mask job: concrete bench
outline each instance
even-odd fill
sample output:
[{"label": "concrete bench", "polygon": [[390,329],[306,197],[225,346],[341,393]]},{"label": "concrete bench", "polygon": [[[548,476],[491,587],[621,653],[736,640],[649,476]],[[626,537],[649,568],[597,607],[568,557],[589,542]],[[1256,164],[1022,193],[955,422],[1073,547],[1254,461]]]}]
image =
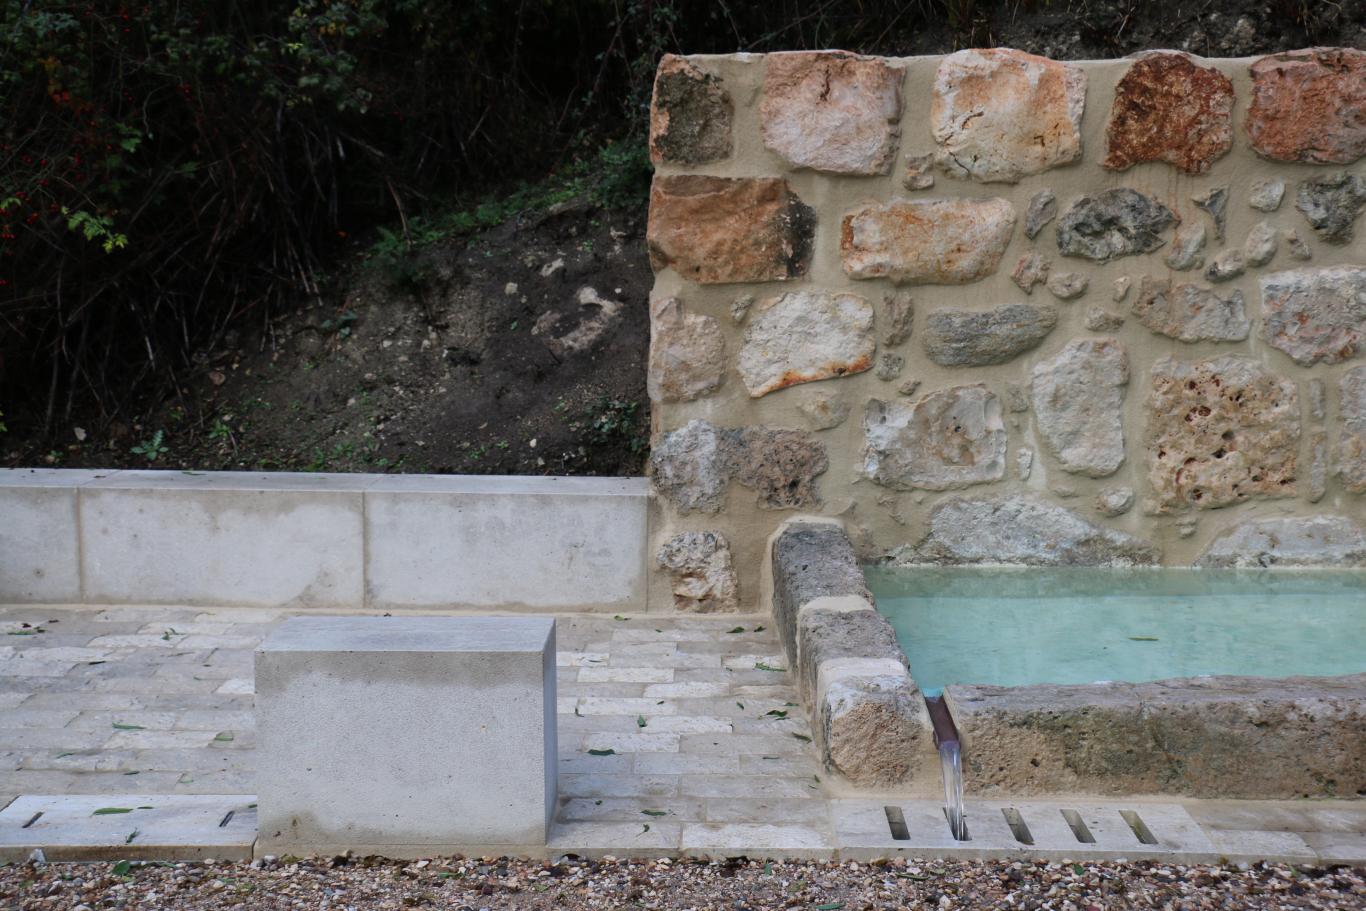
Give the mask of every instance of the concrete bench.
[{"label": "concrete bench", "polygon": [[300,617],[287,620],[262,643],[256,654],[256,701],[258,721],[258,854],[333,854],[348,850],[402,857],[455,853],[501,854],[542,852],[556,803],[556,685],[554,619],[547,617]]}]

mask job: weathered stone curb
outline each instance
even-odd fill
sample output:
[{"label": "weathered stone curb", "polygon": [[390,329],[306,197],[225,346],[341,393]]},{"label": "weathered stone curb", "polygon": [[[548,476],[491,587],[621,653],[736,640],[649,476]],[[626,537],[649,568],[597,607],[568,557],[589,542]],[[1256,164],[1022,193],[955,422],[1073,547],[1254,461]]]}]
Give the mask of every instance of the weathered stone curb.
[{"label": "weathered stone curb", "polygon": [[963,741],[966,787],[973,794],[1009,793],[1013,795],[1074,792],[1105,794],[1190,794],[1204,798],[1225,797],[1274,798],[1356,796],[1366,790],[1366,678],[1366,674],[1324,678],[1306,677],[1275,679],[1230,676],[1133,683],[1018,686],[948,686],[945,692]]},{"label": "weathered stone curb", "polygon": [[883,788],[909,785],[924,754],[932,751],[930,721],[920,692],[908,673],[906,662],[889,622],[877,613],[847,534],[839,523],[820,520],[790,520],[770,539],[774,621],[810,713],[818,751],[827,771],[841,775],[854,787]]}]

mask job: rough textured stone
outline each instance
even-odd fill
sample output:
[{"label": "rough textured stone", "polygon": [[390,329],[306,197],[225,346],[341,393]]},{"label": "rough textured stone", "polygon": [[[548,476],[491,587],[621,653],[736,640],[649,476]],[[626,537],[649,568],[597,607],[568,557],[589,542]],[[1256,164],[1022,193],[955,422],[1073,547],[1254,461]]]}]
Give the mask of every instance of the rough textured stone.
[{"label": "rough textured stone", "polygon": [[932,170],[934,163],[934,157],[931,153],[926,155],[912,156],[908,158],[901,182],[904,188],[911,191],[928,189],[934,186],[935,180]]},{"label": "rough textured stone", "polygon": [[652,401],[663,402],[690,401],[712,393],[721,387],[726,366],[724,336],[717,320],[709,316],[687,312],[678,298],[666,298],[655,303],[652,308],[652,325],[648,380],[648,392]]},{"label": "rough textured stone", "polygon": [[1047,280],[1050,268],[1050,263],[1046,258],[1037,253],[1029,253],[1020,257],[1011,273],[1011,280],[1027,294],[1031,294],[1036,285]]},{"label": "rough textured stone", "polygon": [[1085,274],[1074,272],[1053,272],[1049,277],[1045,287],[1056,297],[1063,300],[1072,300],[1084,295],[1089,285],[1089,279]]},{"label": "rough textured stone", "polygon": [[1022,480],[1028,480],[1031,476],[1034,458],[1034,454],[1033,450],[1027,447],[1023,447],[1016,452],[1016,468],[1017,476]]},{"label": "rough textured stone", "polygon": [[873,333],[874,311],[869,301],[852,294],[800,289],[760,302],[748,323],[737,361],[738,371],[751,397],[758,397],[793,385],[864,372],[871,367],[876,344]]},{"label": "rough textured stone", "polygon": [[1084,196],[1070,207],[1059,220],[1057,230],[1059,248],[1063,255],[1083,257],[1101,262],[1117,257],[1152,252],[1164,244],[1161,234],[1175,222],[1175,216],[1168,208],[1155,200],[1129,188],[1116,188],[1091,196]]},{"label": "rough textured stone", "polygon": [[1242,341],[1248,337],[1251,327],[1241,292],[1235,290],[1225,299],[1212,290],[1192,283],[1178,283],[1173,286],[1170,280],[1158,280],[1145,275],[1130,309],[1140,322],[1151,331],[1190,343],[1205,341]]},{"label": "rough textured stone", "polygon": [[914,771],[914,757],[926,750],[932,736],[922,696],[906,674],[897,675],[847,677],[834,681],[823,695],[819,709],[819,720],[823,757],[827,770],[841,774],[853,785],[864,788],[888,788],[906,784]]},{"label": "rough textured stone", "polygon": [[1204,273],[1206,279],[1217,282],[1227,281],[1244,274],[1246,263],[1242,250],[1231,248],[1220,252],[1209,264]]},{"label": "rough textured stone", "polygon": [[894,346],[902,344],[910,338],[912,333],[915,308],[913,299],[909,293],[902,291],[884,296],[884,313],[880,320],[883,337],[883,345]]},{"label": "rough textured stone", "polygon": [[882,59],[827,52],[770,53],[766,58],[764,94],[760,107],[761,128],[764,145],[794,166],[841,174],[873,175],[889,173],[896,153],[901,106],[900,88],[904,70]]},{"label": "rough textured stone", "polygon": [[1320,501],[1326,493],[1329,468],[1328,434],[1320,429],[1309,433],[1310,466],[1306,488],[1306,497],[1311,504]]},{"label": "rough textured stone", "polygon": [[1262,57],[1251,66],[1253,94],[1245,125],[1254,151],[1272,160],[1348,164],[1366,154],[1366,52],[1348,48],[1315,48]]},{"label": "rough textured stone", "polygon": [[940,163],[947,173],[988,182],[1009,182],[1078,160],[1082,153],[1080,125],[1085,101],[1086,77],[1079,67],[1008,49],[963,50],[941,59],[934,82],[931,115],[932,134],[940,146]]},{"label": "rough textured stone", "polygon": [[1050,189],[1037,191],[1031,198],[1026,212],[1024,228],[1025,234],[1028,239],[1033,239],[1045,226],[1056,218],[1058,209],[1055,193]]},{"label": "rough textured stone", "polygon": [[1203,224],[1193,222],[1179,227],[1175,233],[1171,247],[1165,256],[1164,261],[1169,268],[1182,271],[1203,266],[1204,260],[1202,253],[1206,243],[1206,230]]},{"label": "rough textured stone", "polygon": [[730,310],[732,321],[737,324],[743,323],[747,317],[750,310],[755,302],[755,297],[751,294],[744,294],[734,299],[730,306]]},{"label": "rough textured stone", "polygon": [[706,613],[737,610],[738,606],[738,584],[727,539],[717,532],[687,532],[675,536],[661,546],[656,555],[656,564],[670,574],[675,608],[681,611]]},{"label": "rough textured stone", "polygon": [[686,279],[704,284],[784,280],[804,275],[809,257],[814,223],[813,213],[792,193],[785,180],[773,178],[732,179],[702,176],[656,176],[652,185],[647,240],[651,263],[656,272],[670,267]]},{"label": "rough textured stone", "polygon": [[897,562],[955,565],[968,564],[1001,564],[1047,566],[1095,565],[1131,566],[1156,564],[1160,559],[1160,552],[1153,544],[1130,535],[1099,526],[1066,509],[1030,496],[1014,496],[992,499],[951,498],[936,505],[930,514],[928,535],[916,546],[896,553]]},{"label": "rough textured stone", "polygon": [[850,411],[849,403],[836,391],[817,389],[801,393],[798,399],[797,407],[813,429],[819,430],[830,429],[838,426],[846,420]]},{"label": "rough textured stone", "polygon": [[1253,227],[1244,243],[1243,254],[1248,265],[1256,267],[1264,266],[1273,259],[1277,250],[1278,240],[1276,230],[1270,223],[1263,221]]},{"label": "rough textured stone", "polygon": [[1095,500],[1095,509],[1106,517],[1115,517],[1128,512],[1135,503],[1135,494],[1132,488],[1126,487],[1108,487],[1100,489]]},{"label": "rough textured stone", "polygon": [[801,691],[808,696],[816,692],[820,665],[826,661],[845,659],[884,659],[905,666],[906,659],[897,641],[895,632],[888,620],[869,605],[864,609],[849,610],[824,608],[814,605],[804,610],[798,609],[797,622],[797,639],[799,646],[793,663]]},{"label": "rough textured stone", "polygon": [[1151,682],[1009,687],[951,686],[945,689],[964,743],[965,781],[969,793],[1048,794],[1083,793],[1118,795],[1183,793],[1207,797],[1255,798],[1351,795],[1366,784],[1366,675],[1327,678],[1206,677]]},{"label": "rough textured stone", "polygon": [[1366,267],[1341,266],[1328,268],[1295,270],[1269,274],[1261,279],[1263,322],[1261,336],[1265,342],[1283,351],[1302,366],[1309,366],[1318,363],[1337,363],[1357,356],[1366,342]]},{"label": "rough textured stone", "polygon": [[1124,390],[1128,382],[1128,359],[1123,346],[1113,338],[1088,339],[1072,341],[1055,357],[1035,365],[1032,372],[1031,397],[1040,435],[1065,471],[1093,477],[1102,477],[1114,473],[1125,459],[1122,419]]},{"label": "rough textured stone", "polygon": [[704,72],[685,58],[667,53],[661,60],[654,81],[649,134],[650,159],[657,164],[699,165],[729,157],[732,146],[732,103],[720,80]]},{"label": "rough textured stone", "polygon": [[1171,52],[1152,52],[1139,57],[1118,83],[1106,130],[1107,154],[1101,166],[1118,172],[1144,161],[1165,161],[1190,174],[1207,172],[1212,162],[1228,152],[1232,141],[1231,115],[1234,98],[1232,82],[1215,68],[1199,66],[1186,54]]},{"label": "rough textured stone", "polygon": [[863,600],[871,606],[873,601],[848,536],[842,527],[832,522],[794,522],[784,529],[772,542],[773,619],[790,660],[795,661],[798,654],[798,615],[804,605],[819,598],[850,597]]},{"label": "rough textured stone", "polygon": [[864,475],[876,483],[898,490],[921,489],[948,490],[1004,478],[1007,435],[1002,421],[1000,401],[984,384],[949,388],[929,393],[913,404],[870,400],[865,411]]},{"label": "rough textured stone", "polygon": [[1227,208],[1229,197],[1229,187],[1225,185],[1211,188],[1203,194],[1192,198],[1195,205],[1207,213],[1212,220],[1215,228],[1215,236],[1217,240],[1224,240],[1227,218]]},{"label": "rough textured stone", "polygon": [[1302,182],[1297,191],[1295,206],[1304,216],[1317,235],[1327,243],[1341,245],[1350,242],[1354,235],[1354,223],[1360,212],[1366,205],[1366,178],[1340,172]]},{"label": "rough textured stone", "polygon": [[814,480],[829,467],[825,447],[806,431],[758,426],[729,429],[719,428],[705,420],[697,419],[661,436],[651,454],[652,480],[656,490],[682,514],[691,512],[718,513],[725,505],[728,483],[732,480],[758,493],[758,505],[765,509],[804,508],[820,504]]},{"label": "rough textured stone", "polygon": [[879,380],[890,382],[900,376],[905,366],[905,359],[902,355],[891,353],[886,353],[879,358],[874,373]]},{"label": "rough textured stone", "polygon": [[1089,330],[1097,332],[1113,333],[1119,330],[1123,325],[1125,321],[1124,317],[1109,312],[1098,306],[1091,306],[1087,311],[1085,317],[1085,327]]},{"label": "rough textured stone", "polygon": [[1295,496],[1300,420],[1296,384],[1274,374],[1251,358],[1228,356],[1192,363],[1166,358],[1156,361],[1151,370],[1152,390],[1147,403],[1147,442],[1148,475],[1156,513],[1169,513],[1193,506],[1205,509],[1225,506],[1255,497]]},{"label": "rough textured stone", "polygon": [[1132,285],[1132,277],[1125,275],[1114,280],[1113,285],[1112,299],[1116,302],[1122,302],[1126,297]]},{"label": "rough textured stone", "polygon": [[1347,491],[1356,494],[1366,493],[1366,366],[1354,368],[1344,373],[1340,383],[1341,399],[1341,431],[1337,448],[1337,472]]},{"label": "rough textured stone", "polygon": [[1322,515],[1302,518],[1278,517],[1247,520],[1219,534],[1196,561],[1197,566],[1216,568],[1250,568],[1280,566],[1320,566],[1337,568],[1366,567],[1366,529],[1346,517]]},{"label": "rough textured stone", "polygon": [[1311,378],[1307,384],[1309,413],[1315,421],[1323,421],[1326,415],[1327,405],[1327,386],[1321,378]]},{"label": "rough textured stone", "polygon": [[888,278],[897,283],[926,284],[965,284],[995,273],[1013,231],[1016,218],[1014,208],[1003,198],[975,200],[893,200],[889,203],[866,206],[846,216],[842,224],[841,253],[845,273],[857,279]]},{"label": "rough textured stone", "polygon": [[1281,204],[1285,189],[1285,182],[1279,178],[1269,177],[1254,180],[1250,189],[1248,202],[1251,207],[1261,212],[1272,212],[1277,210]]},{"label": "rough textured stone", "polygon": [[1297,229],[1285,229],[1283,235],[1289,252],[1292,258],[1303,261],[1307,261],[1312,258],[1312,253],[1306,242],[1302,238]]},{"label": "rough textured stone", "polygon": [[1058,309],[1049,305],[1009,304],[985,311],[942,309],[930,313],[926,320],[923,340],[928,358],[941,366],[982,366],[1004,363],[1037,346],[1057,325]]}]

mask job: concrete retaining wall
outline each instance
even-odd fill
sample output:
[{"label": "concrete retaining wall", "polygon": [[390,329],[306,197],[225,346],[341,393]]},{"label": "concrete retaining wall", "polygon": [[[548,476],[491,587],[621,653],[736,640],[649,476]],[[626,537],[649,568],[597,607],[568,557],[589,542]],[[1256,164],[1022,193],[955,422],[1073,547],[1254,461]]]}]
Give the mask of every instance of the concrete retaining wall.
[{"label": "concrete retaining wall", "polygon": [[281,606],[330,610],[463,607],[514,611],[645,610],[649,491],[643,479],[441,476],[0,469],[0,603],[68,603]]}]

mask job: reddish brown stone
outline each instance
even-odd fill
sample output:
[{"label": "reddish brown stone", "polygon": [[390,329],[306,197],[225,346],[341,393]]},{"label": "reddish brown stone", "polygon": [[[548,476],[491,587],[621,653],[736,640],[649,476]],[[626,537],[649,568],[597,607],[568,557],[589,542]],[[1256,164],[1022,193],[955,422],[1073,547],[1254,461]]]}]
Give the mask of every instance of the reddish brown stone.
[{"label": "reddish brown stone", "polygon": [[868,205],[846,216],[842,225],[841,252],[845,272],[855,279],[890,278],[893,282],[916,284],[966,284],[995,272],[1013,231],[1016,217],[1013,207],[1003,198],[984,199],[892,200],[884,204]]},{"label": "reddish brown stone", "polygon": [[763,144],[794,166],[835,173],[868,175],[889,173],[896,152],[901,105],[900,88],[904,71],[879,58],[862,58],[843,53],[813,52],[768,54],[761,111]]},{"label": "reddish brown stone", "polygon": [[1234,96],[1231,80],[1213,68],[1199,66],[1183,53],[1155,52],[1141,56],[1118,83],[1107,127],[1107,155],[1101,166],[1119,172],[1143,161],[1165,161],[1192,175],[1207,171],[1212,162],[1228,152],[1232,139],[1231,118]]},{"label": "reddish brown stone", "polygon": [[660,62],[653,88],[649,136],[650,156],[654,164],[669,163],[691,165],[702,164],[729,157],[732,146],[732,104],[729,94],[721,87],[719,79],[705,73],[685,58],[666,54]]},{"label": "reddish brown stone", "polygon": [[652,185],[647,241],[651,263],[656,272],[670,267],[686,279],[703,284],[785,280],[804,274],[809,260],[814,214],[792,193],[785,180],[774,178],[731,179],[705,176],[656,176]]},{"label": "reddish brown stone", "polygon": [[1366,52],[1349,48],[1315,48],[1264,57],[1252,64],[1253,96],[1247,118],[1247,130],[1254,151],[1272,160],[1346,164],[1366,155]]}]

